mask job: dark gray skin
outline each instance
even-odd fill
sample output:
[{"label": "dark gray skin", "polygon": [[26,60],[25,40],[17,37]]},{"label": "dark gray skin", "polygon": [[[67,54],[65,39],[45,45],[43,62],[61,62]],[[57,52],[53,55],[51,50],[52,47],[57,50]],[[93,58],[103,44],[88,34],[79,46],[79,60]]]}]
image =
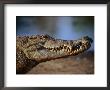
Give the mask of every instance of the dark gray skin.
[{"label": "dark gray skin", "polygon": [[51,37],[48,35],[37,35],[35,36],[29,36],[17,37],[16,42],[16,73],[18,74],[22,74],[27,72],[35,66],[40,63],[43,62],[51,60],[68,56],[77,55],[87,50],[91,47],[91,42],[92,44],[93,40],[87,36],[82,37],[81,39],[75,40],[67,40],[55,39]]}]

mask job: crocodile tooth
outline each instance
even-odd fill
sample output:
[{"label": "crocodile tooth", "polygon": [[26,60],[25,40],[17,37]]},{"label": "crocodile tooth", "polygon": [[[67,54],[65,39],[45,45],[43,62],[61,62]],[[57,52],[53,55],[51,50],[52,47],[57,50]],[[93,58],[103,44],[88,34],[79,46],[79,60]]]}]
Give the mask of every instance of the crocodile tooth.
[{"label": "crocodile tooth", "polygon": [[70,48],[67,49],[70,51]]},{"label": "crocodile tooth", "polygon": [[55,52],[57,49],[58,48],[55,48]]},{"label": "crocodile tooth", "polygon": [[63,49],[63,46],[61,46],[61,49]]},{"label": "crocodile tooth", "polygon": [[62,51],[65,51],[65,49],[62,49]]},{"label": "crocodile tooth", "polygon": [[61,47],[61,45],[59,48],[60,51]]},{"label": "crocodile tooth", "polygon": [[66,50],[68,53],[68,48]]},{"label": "crocodile tooth", "polygon": [[69,48],[67,48],[68,53],[69,52]]},{"label": "crocodile tooth", "polygon": [[54,52],[56,50],[53,49],[52,51]]},{"label": "crocodile tooth", "polygon": [[55,52],[57,52],[57,49],[55,47]]},{"label": "crocodile tooth", "polygon": [[52,50],[52,48],[49,49]]},{"label": "crocodile tooth", "polygon": [[64,46],[62,46],[62,49],[64,49]]},{"label": "crocodile tooth", "polygon": [[60,46],[60,49],[62,49],[62,46]]},{"label": "crocodile tooth", "polygon": [[59,47],[57,47],[57,50],[59,50]]},{"label": "crocodile tooth", "polygon": [[66,46],[64,46],[64,49],[66,49]]},{"label": "crocodile tooth", "polygon": [[64,49],[67,51],[68,53],[68,49]]},{"label": "crocodile tooth", "polygon": [[53,51],[53,48],[51,48],[51,51]]}]

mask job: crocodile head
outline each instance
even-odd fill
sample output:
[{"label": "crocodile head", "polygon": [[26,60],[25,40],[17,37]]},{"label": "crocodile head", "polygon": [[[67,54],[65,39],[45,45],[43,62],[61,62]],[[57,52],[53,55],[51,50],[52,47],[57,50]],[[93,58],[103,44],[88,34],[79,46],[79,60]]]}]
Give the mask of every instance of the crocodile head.
[{"label": "crocodile head", "polygon": [[[36,35],[38,36],[34,36],[26,37],[20,41],[20,38],[17,45],[19,46],[19,45],[23,48],[21,48],[24,53],[28,59],[35,60],[38,62],[47,61],[45,60],[50,60],[62,57],[73,55],[77,55],[85,51],[91,47],[91,43],[94,41],[90,38],[91,37],[85,36],[80,39],[76,40],[67,40],[55,39],[51,37],[48,35]],[[20,42],[22,41],[22,43],[18,43]]]},{"label": "crocodile head", "polygon": [[45,42],[44,47],[52,52],[54,52],[62,56],[63,55],[68,55],[66,56],[72,55],[76,55],[81,53],[87,50],[91,47],[91,44],[93,41],[90,37],[86,36],[82,37],[81,39],[75,40],[62,40],[58,39],[54,40],[49,40]]},{"label": "crocodile head", "polygon": [[17,36],[16,43],[16,71],[18,75],[18,73],[20,74],[25,73],[29,71],[31,69],[36,65],[42,62],[55,59],[67,56],[76,55],[81,53],[85,51],[91,47],[91,42],[92,44],[93,40],[87,36],[80,38],[82,39],[74,40],[67,40],[55,39],[51,37],[48,35],[37,35],[35,36]]}]

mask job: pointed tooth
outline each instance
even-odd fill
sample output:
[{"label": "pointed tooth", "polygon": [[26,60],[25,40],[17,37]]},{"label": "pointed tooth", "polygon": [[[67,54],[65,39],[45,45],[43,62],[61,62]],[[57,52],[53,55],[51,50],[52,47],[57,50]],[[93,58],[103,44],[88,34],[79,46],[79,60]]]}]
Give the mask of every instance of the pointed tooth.
[{"label": "pointed tooth", "polygon": [[68,52],[68,47],[66,49]]},{"label": "pointed tooth", "polygon": [[67,49],[67,52],[69,52],[69,49]]},{"label": "pointed tooth", "polygon": [[68,47],[68,51],[69,53],[69,49]]},{"label": "pointed tooth", "polygon": [[68,50],[70,51],[70,47]]},{"label": "pointed tooth", "polygon": [[65,51],[65,49],[62,50]]}]

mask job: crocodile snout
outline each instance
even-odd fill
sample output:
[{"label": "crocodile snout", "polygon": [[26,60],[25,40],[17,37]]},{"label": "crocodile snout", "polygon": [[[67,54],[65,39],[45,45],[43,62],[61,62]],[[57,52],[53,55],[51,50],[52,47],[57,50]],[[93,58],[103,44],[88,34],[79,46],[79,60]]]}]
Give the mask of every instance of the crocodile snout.
[{"label": "crocodile snout", "polygon": [[89,41],[91,44],[93,42],[92,38],[91,38],[87,36],[85,36],[84,39]]}]

